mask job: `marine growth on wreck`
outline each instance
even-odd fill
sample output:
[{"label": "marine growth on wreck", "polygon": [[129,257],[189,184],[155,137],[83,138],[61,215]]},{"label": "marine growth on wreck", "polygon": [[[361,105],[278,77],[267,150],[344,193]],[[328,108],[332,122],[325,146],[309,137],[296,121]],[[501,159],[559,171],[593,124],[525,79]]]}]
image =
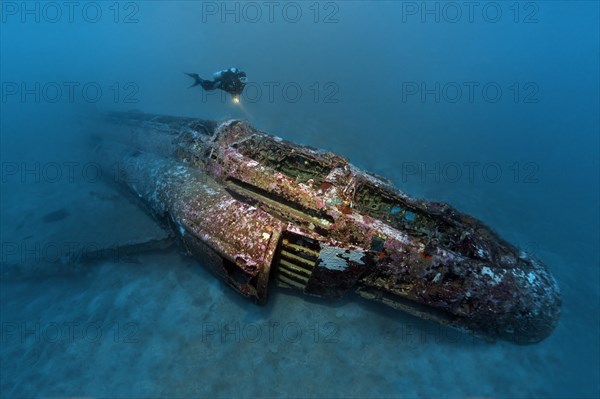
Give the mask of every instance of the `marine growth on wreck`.
[{"label": "marine growth on wreck", "polygon": [[547,337],[556,326],[560,313],[561,299],[556,281],[543,264],[522,254],[481,222],[445,204],[414,198],[398,190],[387,180],[357,168],[339,155],[292,143],[256,129],[245,122],[234,120],[221,123],[190,118],[151,115],[136,112],[109,115],[107,129],[113,132],[94,149],[105,169],[117,174],[119,183],[135,195],[192,255],[241,294],[264,304],[271,283],[320,297],[339,298],[352,290],[362,296],[416,316],[462,329],[493,339],[502,339],[519,343],[535,343]]}]

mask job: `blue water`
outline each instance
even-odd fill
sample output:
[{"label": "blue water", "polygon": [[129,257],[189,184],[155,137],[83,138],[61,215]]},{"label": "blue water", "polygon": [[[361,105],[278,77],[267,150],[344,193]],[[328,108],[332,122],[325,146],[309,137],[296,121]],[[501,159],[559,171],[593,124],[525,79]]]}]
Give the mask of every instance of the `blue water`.
[{"label": "blue water", "polygon": [[[2,276],[1,285],[1,343],[0,397],[423,397],[599,398],[599,304],[599,6],[597,2],[345,2],[95,2],[2,2],[0,28],[2,205],[2,262],[8,264],[50,258],[48,239],[61,255],[67,241],[101,225],[107,231],[120,220],[93,217],[124,208],[94,177],[87,161],[89,116],[107,110],[130,110],[222,120],[238,117],[280,137],[339,153],[356,165],[386,177],[408,194],[445,202],[484,221],[506,239],[546,263],[558,281],[563,297],[562,319],[553,334],[541,343],[529,346],[489,343],[350,298],[331,303],[275,290],[267,307],[258,307],[235,295],[192,260],[172,250],[126,262],[109,262],[81,271]],[[247,72],[250,81],[238,106],[225,96],[204,93],[181,72],[195,72],[204,78],[233,65]]]}]

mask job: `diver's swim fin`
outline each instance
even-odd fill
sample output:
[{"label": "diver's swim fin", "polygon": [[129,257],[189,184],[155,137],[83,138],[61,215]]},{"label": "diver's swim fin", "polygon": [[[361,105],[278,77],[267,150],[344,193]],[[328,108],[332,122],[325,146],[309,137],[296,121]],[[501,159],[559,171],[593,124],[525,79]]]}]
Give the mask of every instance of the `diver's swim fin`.
[{"label": "diver's swim fin", "polygon": [[191,88],[196,86],[199,85],[201,85],[204,80],[201,78],[200,78],[198,74],[194,73],[189,73],[183,72],[187,75],[193,78],[195,81],[192,85],[187,88]]}]

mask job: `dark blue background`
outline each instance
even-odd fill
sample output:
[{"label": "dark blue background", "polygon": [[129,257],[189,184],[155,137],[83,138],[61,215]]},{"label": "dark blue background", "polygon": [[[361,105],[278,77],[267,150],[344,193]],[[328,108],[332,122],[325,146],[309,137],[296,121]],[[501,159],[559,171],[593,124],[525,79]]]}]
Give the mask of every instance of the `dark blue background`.
[{"label": "dark blue background", "polygon": [[[323,354],[322,362],[307,361],[312,371],[296,370],[319,385],[312,390],[297,389],[298,394],[340,396],[358,392],[364,396],[447,396],[517,396],[592,397],[598,396],[599,214],[599,10],[597,2],[478,2],[471,15],[463,2],[313,2],[278,3],[271,17],[264,3],[156,2],[95,3],[84,12],[82,2],[71,17],[63,5],[59,16],[45,3],[26,3],[34,13],[25,14],[21,2],[3,2],[1,32],[1,156],[3,162],[45,162],[84,159],[88,150],[78,120],[89,112],[118,109],[219,119],[246,118],[262,129],[288,139],[339,153],[355,164],[391,179],[408,194],[444,201],[483,220],[510,241],[543,260],[555,275],[563,292],[563,319],[554,334],[541,344],[525,348],[501,344],[484,349],[476,345],[461,349],[465,366],[459,383],[439,378],[446,361],[435,358],[444,348],[431,347],[421,355],[418,346],[402,354],[390,347],[387,360],[367,362],[360,371],[353,370],[352,359],[342,367],[335,351]],[[220,95],[204,95],[182,72],[196,72],[203,76],[233,65],[247,72],[250,83],[239,107]],[[394,358],[424,356],[442,369],[418,363],[422,381],[397,374],[397,380],[377,365],[394,363]],[[86,379],[65,394],[129,396],[144,396],[135,390],[86,390]],[[2,361],[3,388],[11,397],[23,393],[13,383],[21,379]],[[281,391],[254,388],[249,391],[265,395],[294,394],[292,380],[280,376]],[[364,387],[353,392],[343,374],[352,370],[373,383],[361,382]],[[243,394],[253,378],[214,391],[221,395]],[[19,181],[3,176],[2,192],[23,189]],[[314,368],[334,366],[329,378],[320,379]],[[86,84],[103,89],[98,99],[81,89]],[[368,341],[368,322],[352,338]],[[72,102],[64,82],[76,82]],[[64,88],[55,103],[54,84]],[[3,318],[17,310],[2,306]],[[203,380],[210,387],[219,378],[215,376]],[[48,389],[39,392],[57,395],[63,391]],[[244,366],[227,364],[222,372]],[[475,86],[472,99],[466,89],[469,84]],[[7,232],[9,220],[3,217],[2,229]],[[38,94],[23,93],[22,84]],[[461,368],[461,363],[447,364],[447,368]],[[356,350],[356,355],[369,350],[368,346]],[[127,373],[127,369],[115,368],[114,373]],[[95,23],[96,7],[102,14]],[[75,378],[58,375],[54,380]],[[275,88],[269,99],[269,85]]]}]

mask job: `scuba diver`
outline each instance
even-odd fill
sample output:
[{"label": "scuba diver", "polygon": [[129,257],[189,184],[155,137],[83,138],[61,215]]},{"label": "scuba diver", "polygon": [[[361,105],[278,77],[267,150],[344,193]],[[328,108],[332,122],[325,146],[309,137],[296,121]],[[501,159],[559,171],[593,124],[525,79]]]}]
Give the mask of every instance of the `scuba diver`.
[{"label": "scuba diver", "polygon": [[247,80],[246,73],[234,67],[233,67],[219,71],[213,74],[213,80],[208,80],[202,79],[197,73],[185,73],[196,81],[189,88],[199,85],[205,90],[210,91],[217,89],[220,89],[230,94],[235,103],[239,103],[239,97],[245,87]]}]

